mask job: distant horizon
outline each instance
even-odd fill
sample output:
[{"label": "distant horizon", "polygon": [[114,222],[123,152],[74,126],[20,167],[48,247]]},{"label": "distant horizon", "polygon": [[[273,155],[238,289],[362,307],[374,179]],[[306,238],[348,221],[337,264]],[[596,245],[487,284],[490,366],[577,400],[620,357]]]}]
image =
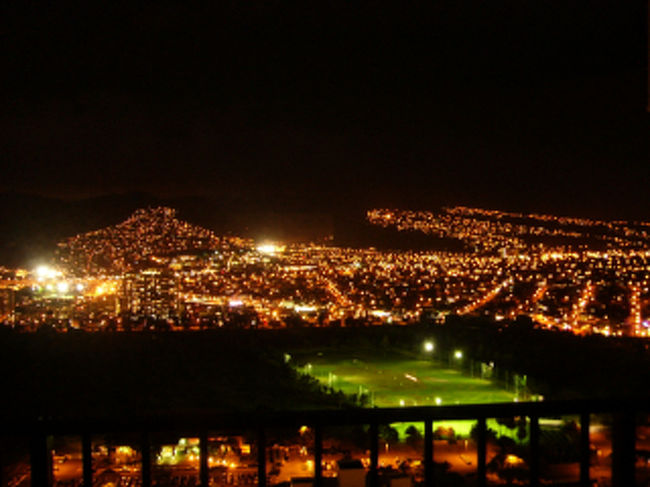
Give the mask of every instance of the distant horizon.
[{"label": "distant horizon", "polygon": [[[470,204],[444,204],[415,207],[390,205],[370,206],[359,200],[353,207],[334,203],[329,209],[322,201],[301,208],[285,201],[277,200],[272,204],[265,202],[252,202],[247,206],[215,196],[191,196],[163,197],[141,191],[135,192],[109,193],[92,197],[68,198],[20,193],[0,193],[0,230],[5,238],[0,243],[0,265],[24,265],[39,256],[48,254],[60,240],[119,223],[139,208],[169,206],[177,210],[180,218],[202,226],[223,235],[236,235],[257,240],[270,240],[297,243],[335,238],[334,245],[381,245],[363,234],[365,212],[377,208],[386,208],[413,211],[438,211],[445,207],[461,206],[503,212],[546,214],[557,217],[636,222],[650,221],[650,214],[645,218],[627,218],[623,215],[570,212],[555,213],[546,209],[531,209],[477,206]],[[422,234],[416,247],[421,248],[428,237]],[[399,248],[409,244],[399,243]]]},{"label": "distant horizon", "polygon": [[[112,200],[122,198],[127,198],[126,204],[130,204],[134,211],[139,208],[150,206],[167,206],[176,203],[208,201],[227,207],[235,213],[253,213],[258,214],[282,212],[287,215],[309,213],[324,213],[337,214],[349,211],[358,213],[377,208],[389,208],[418,211],[433,211],[446,207],[457,207],[480,208],[485,210],[534,214],[546,214],[558,217],[577,217],[613,221],[617,220],[636,221],[650,221],[650,209],[641,213],[636,211],[616,211],[612,208],[602,211],[585,208],[573,209],[570,205],[544,204],[520,204],[506,205],[497,203],[491,204],[479,204],[470,201],[449,199],[418,204],[394,204],[390,200],[383,204],[362,201],[326,202],[319,200],[305,201],[304,205],[287,208],[287,200],[291,201],[293,197],[280,195],[270,204],[267,200],[259,201],[242,197],[212,193],[182,193],[168,194],[140,189],[126,189],[93,194],[17,191],[0,191],[0,199],[5,198],[53,200],[72,205],[92,201]],[[133,198],[148,202],[140,206],[135,202],[129,202]]]}]

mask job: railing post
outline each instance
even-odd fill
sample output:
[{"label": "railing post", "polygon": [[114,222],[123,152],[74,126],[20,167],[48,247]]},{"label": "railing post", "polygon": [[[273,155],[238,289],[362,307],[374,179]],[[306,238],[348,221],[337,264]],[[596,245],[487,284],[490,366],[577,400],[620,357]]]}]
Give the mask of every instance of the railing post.
[{"label": "railing post", "polygon": [[535,487],[539,486],[539,473],[540,457],[539,438],[540,434],[539,425],[539,417],[535,415],[530,415],[530,460],[529,464],[530,470],[530,486]]},{"label": "railing post", "polygon": [[378,440],[378,425],[374,418],[370,425],[370,460],[369,483],[369,487],[378,487],[379,482],[378,471],[378,447],[379,449]]},{"label": "railing post", "polygon": [[199,475],[200,483],[201,487],[208,487],[209,483],[209,476],[208,453],[208,440],[206,432],[201,432],[199,439],[200,454]]},{"label": "railing post", "polygon": [[92,455],[92,439],[90,433],[84,433],[82,436],[82,453],[83,485],[85,487],[92,487],[93,483]]},{"label": "railing post", "polygon": [[479,487],[485,487],[487,483],[486,474],[487,435],[486,418],[484,417],[479,417],[477,425],[477,482]]},{"label": "railing post", "polygon": [[433,451],[433,421],[430,419],[426,419],[424,425],[424,472],[425,486],[430,487],[434,485],[433,476],[434,478]]},{"label": "railing post", "polygon": [[51,437],[40,431],[34,433],[30,440],[31,483],[31,487],[51,487],[53,483],[52,458],[51,445]]},{"label": "railing post", "polygon": [[141,463],[142,487],[150,487],[152,482],[151,473],[151,450],[149,432],[143,432],[141,440]]},{"label": "railing post", "polygon": [[584,412],[581,414],[580,425],[580,485],[583,487],[590,487],[590,462],[591,458],[590,437],[590,416],[589,412]]},{"label": "railing post", "polygon": [[322,487],[323,483],[322,478],[322,455],[323,451],[322,438],[322,428],[320,424],[316,424],[314,427],[314,483],[315,487]]},{"label": "railing post", "polygon": [[631,487],[635,485],[635,455],[636,429],[634,413],[628,409],[614,414],[613,430],[612,435],[612,483],[613,487]]},{"label": "railing post", "polygon": [[258,487],[266,487],[266,440],[264,427],[260,426],[258,430],[257,439],[257,453],[258,469]]}]

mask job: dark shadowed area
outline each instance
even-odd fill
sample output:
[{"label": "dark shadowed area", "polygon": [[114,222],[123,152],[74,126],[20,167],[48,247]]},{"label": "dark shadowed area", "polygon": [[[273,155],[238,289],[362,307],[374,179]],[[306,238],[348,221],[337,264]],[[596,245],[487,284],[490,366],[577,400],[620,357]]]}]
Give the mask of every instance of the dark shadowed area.
[{"label": "dark shadowed area", "polygon": [[406,6],[336,2],[291,6],[282,2],[222,2],[202,7],[170,2],[142,7],[124,1],[103,5],[62,1],[48,6],[16,1],[3,7],[4,88],[0,97],[0,142],[3,164],[0,191],[62,197],[67,199],[143,190],[158,197],[206,196],[221,203],[223,214],[344,212],[351,207],[386,206],[429,208],[441,204],[464,204],[512,210],[531,210],[585,216],[647,218],[648,147],[646,2],[609,0],[562,2],[468,0]]}]

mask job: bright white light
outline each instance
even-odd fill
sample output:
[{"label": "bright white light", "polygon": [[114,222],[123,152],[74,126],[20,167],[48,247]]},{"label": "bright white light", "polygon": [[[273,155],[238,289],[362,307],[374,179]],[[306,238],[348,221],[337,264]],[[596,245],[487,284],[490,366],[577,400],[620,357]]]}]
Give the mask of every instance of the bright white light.
[{"label": "bright white light", "polygon": [[463,358],[463,354],[462,351],[458,350],[456,350],[454,354],[454,357],[457,359],[461,359]]},{"label": "bright white light", "polygon": [[402,399],[400,399],[399,404],[400,402],[400,406],[403,406],[401,407],[405,406],[405,401]]},{"label": "bright white light", "polygon": [[42,265],[37,267],[35,271],[36,275],[39,280],[46,279],[51,279],[55,277],[60,273],[50,267],[46,265]]},{"label": "bright white light", "polygon": [[76,285],[76,289],[79,293],[80,292],[84,290],[84,285],[80,283]]},{"label": "bright white light", "polygon": [[369,313],[373,316],[381,318],[389,317],[391,314],[390,312],[381,310],[373,310]]},{"label": "bright white light", "polygon": [[234,299],[229,301],[229,306],[232,307],[239,307],[243,305],[243,301],[242,301],[238,299]]},{"label": "bright white light", "polygon": [[271,243],[265,243],[257,246],[257,251],[264,254],[270,255],[275,254],[279,252],[281,252],[286,248],[283,246],[279,246],[275,244]]},{"label": "bright white light", "polygon": [[434,346],[433,342],[429,341],[428,341],[424,343],[424,350],[427,352],[431,352],[434,350]]},{"label": "bright white light", "polygon": [[314,306],[302,305],[297,305],[294,307],[295,311],[296,311],[300,313],[305,312],[313,312],[317,310],[318,309]]},{"label": "bright white light", "polygon": [[437,405],[441,405],[442,401],[443,400],[439,397],[436,397],[435,400],[435,404]]},{"label": "bright white light", "polygon": [[50,273],[50,269],[46,266],[43,265],[36,268],[35,272],[38,278],[43,278]]},{"label": "bright white light", "polygon": [[69,290],[69,285],[67,282],[63,281],[57,283],[57,291],[62,294],[64,294],[68,292]]}]

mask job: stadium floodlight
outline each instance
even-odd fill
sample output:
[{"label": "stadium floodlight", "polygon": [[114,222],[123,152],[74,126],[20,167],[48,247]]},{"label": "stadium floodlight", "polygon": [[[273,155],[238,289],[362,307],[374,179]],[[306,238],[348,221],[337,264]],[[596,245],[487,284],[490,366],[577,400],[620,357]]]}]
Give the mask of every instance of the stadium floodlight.
[{"label": "stadium floodlight", "polygon": [[256,249],[260,253],[268,255],[274,255],[280,253],[284,251],[286,247],[278,244],[269,242],[265,242],[257,246]]},{"label": "stadium floodlight", "polygon": [[39,281],[46,279],[52,279],[61,274],[54,269],[46,265],[40,265],[35,269],[35,273]]}]

